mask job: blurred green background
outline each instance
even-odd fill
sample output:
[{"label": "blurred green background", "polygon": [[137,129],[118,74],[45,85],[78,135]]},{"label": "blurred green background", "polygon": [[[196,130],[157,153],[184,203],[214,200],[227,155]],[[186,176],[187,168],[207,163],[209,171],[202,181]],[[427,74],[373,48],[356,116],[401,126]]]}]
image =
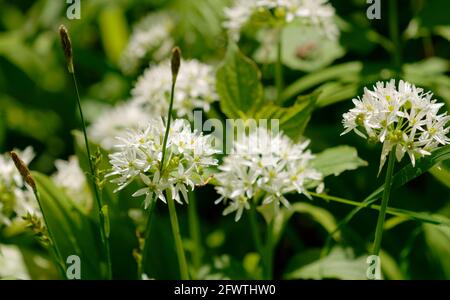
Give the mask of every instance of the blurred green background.
[{"label": "blurred green background", "polygon": [[[185,57],[192,57],[213,64],[219,64],[226,50],[227,36],[222,28],[223,8],[231,2],[223,0],[81,0],[81,20],[67,20],[65,1],[46,0],[28,1],[0,0],[0,153],[32,145],[37,154],[30,168],[50,175],[54,170],[54,159],[65,158],[74,153],[73,129],[80,129],[72,81],[66,69],[57,31],[61,23],[70,28],[82,100],[89,120],[93,120],[105,106],[127,99],[137,75],[124,75],[119,68],[120,56],[137,21],[152,11],[167,11],[176,21],[173,37]],[[341,33],[340,42],[323,45],[318,51],[300,58],[288,52],[284,57],[286,85],[302,80],[297,87],[287,91],[291,97],[320,89],[324,91],[305,134],[311,139],[313,153],[342,144],[356,147],[361,158],[369,162],[369,166],[327,179],[325,185],[330,194],[359,201],[384,182],[382,178],[374,179],[378,169],[380,147],[367,145],[365,141],[351,134],[340,138],[342,114],[352,106],[350,99],[362,93],[362,87],[393,77],[395,69],[394,60],[396,49],[390,39],[388,1],[382,1],[382,20],[368,20],[366,16],[366,0],[330,1],[336,9]],[[400,44],[403,78],[417,85],[433,91],[437,99],[450,104],[450,2],[445,0],[396,0],[398,9]],[[386,276],[392,279],[450,279],[450,230],[408,220],[394,224],[384,235],[383,246],[392,261]],[[220,274],[233,278],[253,278],[256,270],[247,218],[236,224],[230,217],[221,217],[221,208],[213,204],[218,197],[212,187],[206,186],[196,191],[205,253],[204,258],[205,274]],[[323,224],[308,213],[300,213],[293,216],[276,250],[274,267],[277,278],[316,257],[327,241],[328,233]],[[424,211],[450,217],[450,162],[446,161],[393,193],[390,206],[416,211]],[[177,267],[166,209],[158,209],[152,259],[153,278],[176,278]],[[116,278],[134,278],[135,268],[131,250],[137,243],[130,220],[112,226],[118,232],[112,242]],[[355,257],[361,256],[372,239],[377,212],[365,209],[345,226],[340,246],[355,253]],[[335,220],[341,220],[352,208],[344,205],[315,200],[313,204],[330,212]],[[239,44],[243,52],[258,61],[258,40],[244,35]],[[314,32],[309,35],[288,37],[286,48],[301,49],[314,41]],[[38,247],[21,238],[6,239],[4,243],[18,243],[25,254]],[[264,83],[272,80],[272,65],[260,63]],[[189,248],[185,210],[180,210],[183,235]],[[33,275],[37,278],[53,277],[53,273],[40,271]],[[353,262],[347,262],[343,269],[350,269]],[[340,274],[329,277],[346,278]]]}]

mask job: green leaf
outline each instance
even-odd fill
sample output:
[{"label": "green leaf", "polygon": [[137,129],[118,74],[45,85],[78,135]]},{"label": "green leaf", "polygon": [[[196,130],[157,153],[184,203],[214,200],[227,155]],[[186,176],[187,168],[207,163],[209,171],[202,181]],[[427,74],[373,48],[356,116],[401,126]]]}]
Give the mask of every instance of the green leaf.
[{"label": "green leaf", "polygon": [[[338,58],[344,55],[345,51],[338,42],[324,37],[317,28],[306,27],[300,22],[292,22],[283,28],[281,35],[282,48],[281,55],[283,64],[292,69],[310,72],[320,69],[328,65]],[[256,61],[263,64],[274,63],[277,57],[277,43],[274,43],[271,33],[263,30],[259,35],[259,39],[262,45],[256,52],[254,56]]]},{"label": "green leaf", "polygon": [[358,91],[359,85],[358,83],[352,83],[346,84],[338,82],[329,82],[324,84],[317,88],[317,91],[322,91],[317,102],[317,106],[321,108],[340,102],[340,101],[349,100],[355,97]]},{"label": "green leaf", "polygon": [[[436,149],[431,155],[422,158],[417,161],[415,167],[410,163],[393,176],[392,190],[398,188],[426,172],[434,166],[439,163],[450,159],[450,145],[449,145]],[[390,208],[390,213],[398,212],[402,215],[418,221],[438,225],[444,225],[450,227],[450,221],[448,218],[438,215],[434,215],[424,212],[420,213],[399,209]],[[334,232],[338,232],[344,225],[349,223],[353,217],[365,207],[369,207],[381,197],[384,189],[384,185],[382,185],[362,201],[363,206],[357,207],[355,208],[340,221]]]},{"label": "green leaf", "polygon": [[[423,157],[417,161],[415,167],[410,163],[394,175],[393,180],[392,189],[398,188],[404,185],[410,181],[416,178],[429,170],[438,163],[446,160],[450,159],[450,145],[446,145],[448,146],[441,147],[434,151],[431,155]],[[384,185],[375,190],[366,200],[367,201],[380,198],[384,189]]]},{"label": "green leaf", "polygon": [[220,105],[222,110],[228,118],[233,119],[243,118],[252,116],[254,112],[258,110],[261,104],[263,97],[263,88],[260,79],[261,75],[255,63],[241,53],[236,44],[230,42],[224,62],[219,68],[216,75],[217,81],[216,87],[220,100]]},{"label": "green leaf", "polygon": [[109,214],[108,205],[103,205],[102,209],[101,210],[104,217],[105,222],[104,223],[104,229],[106,237],[107,238],[109,238],[110,234],[110,221]]},{"label": "green leaf", "polygon": [[[362,280],[367,279],[366,274],[367,266],[365,257],[361,257],[355,258],[351,250],[350,249],[334,248],[329,255],[323,258],[310,262],[308,260],[315,256],[308,252],[297,254],[288,265],[287,271],[283,278],[290,279],[332,279],[355,280]],[[314,254],[317,258],[320,252],[318,251]]]},{"label": "green leaf", "polygon": [[359,158],[356,149],[352,147],[348,146],[337,146],[339,147],[330,148],[316,155],[314,159],[311,164],[316,170],[322,173],[324,177],[331,175],[337,176],[343,172],[349,170],[354,170],[360,167],[367,166],[367,162]]},{"label": "green leaf", "polygon": [[[311,204],[303,202],[299,202],[292,204],[290,208],[282,208],[280,212],[276,217],[274,221],[274,238],[275,244],[280,238],[283,231],[290,219],[295,213],[304,214],[308,215],[311,219],[319,224],[330,234],[336,227],[336,221],[334,217],[330,212],[323,208],[315,206]],[[337,234],[333,236],[337,241],[341,237]]]},{"label": "green leaf", "polygon": [[401,280],[405,279],[401,271],[399,266],[396,262],[394,258],[391,256],[385,251],[381,250],[380,256],[381,264],[381,270],[383,274],[388,278],[386,279],[395,280]]},{"label": "green leaf", "polygon": [[282,107],[275,104],[268,104],[256,113],[255,117],[258,119],[267,119],[269,120],[274,119],[279,121],[280,130],[284,132],[288,136],[295,141],[301,137],[310,119],[318,97],[318,93],[314,93],[309,95],[299,97],[295,104],[289,107]]},{"label": "green leaf", "polygon": [[328,81],[333,80],[344,78],[355,81],[358,79],[360,73],[363,69],[363,65],[360,61],[355,61],[329,67],[304,76],[299,79],[287,87],[286,88],[282,95],[283,102],[298,95],[318,85]]},{"label": "green leaf", "polygon": [[118,5],[110,4],[101,10],[99,17],[99,25],[101,33],[101,36],[105,52],[108,57],[113,63],[117,63],[119,61],[121,54],[127,43],[128,33],[127,23],[126,18],[123,11]]},{"label": "green leaf", "polygon": [[425,224],[423,226],[425,238],[430,252],[436,263],[434,264],[441,269],[446,279],[450,279],[450,228],[448,227]]},{"label": "green leaf", "polygon": [[33,178],[35,179],[40,197],[40,203],[47,222],[48,229],[51,233],[54,239],[54,243],[58,250],[64,263],[68,256],[73,255],[79,256],[81,260],[81,269],[82,279],[101,279],[101,259],[98,255],[100,252],[99,238],[96,234],[98,231],[98,225],[90,218],[78,210],[73,200],[68,197],[62,190],[55,186],[51,179],[46,176],[33,171]]},{"label": "green leaf", "polygon": [[443,184],[450,188],[450,161],[446,160],[439,163],[430,169],[430,173],[439,181]]}]

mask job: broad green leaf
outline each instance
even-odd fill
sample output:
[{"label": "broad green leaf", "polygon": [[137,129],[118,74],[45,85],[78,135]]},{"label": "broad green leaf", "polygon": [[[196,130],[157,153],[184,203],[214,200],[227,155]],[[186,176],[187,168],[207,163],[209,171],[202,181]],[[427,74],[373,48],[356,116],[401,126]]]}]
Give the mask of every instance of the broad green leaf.
[{"label": "broad green leaf", "polygon": [[381,263],[381,270],[383,274],[387,279],[394,280],[401,280],[405,279],[401,271],[399,266],[396,262],[394,258],[387,253],[386,251],[382,250],[381,251],[380,255]]},{"label": "broad green leaf", "polygon": [[[317,28],[307,27],[298,22],[292,22],[283,28],[281,35],[282,48],[281,52],[282,62],[287,66],[292,69],[310,72],[324,67],[328,65],[338,58],[344,55],[345,51],[338,42],[324,37]],[[260,63],[265,64],[275,62],[277,57],[277,43],[273,40],[277,38],[273,33],[262,30],[259,35],[259,39],[262,45],[255,53],[255,60]]]},{"label": "broad green leaf", "polygon": [[353,98],[357,95],[359,84],[357,83],[348,83],[332,82],[328,82],[317,88],[317,91],[320,91],[321,93],[317,102],[317,106],[322,108],[345,100],[349,100]]},{"label": "broad green leaf", "polygon": [[[303,202],[293,203],[290,208],[282,208],[280,212],[276,217],[274,221],[274,238],[275,244],[280,238],[284,229],[292,216],[296,213],[308,215],[312,220],[319,224],[329,233],[333,231],[336,227],[336,223],[335,219],[331,213],[325,209],[308,203]],[[337,234],[333,237],[337,240],[341,237]]]},{"label": "broad green leaf", "polygon": [[450,188],[450,161],[446,160],[441,162],[437,164],[432,168],[430,169],[430,173],[439,181],[443,184]]},{"label": "broad green leaf", "polygon": [[423,227],[425,238],[430,252],[436,263],[435,265],[441,269],[446,279],[450,279],[450,227],[439,226],[424,224]]},{"label": "broad green leaf", "polygon": [[[290,279],[332,279],[355,280],[362,280],[367,279],[366,274],[367,266],[366,261],[366,257],[363,256],[356,258],[350,249],[334,248],[328,256],[308,263],[308,260],[303,257],[305,254],[301,253],[295,256],[288,265],[287,271],[283,278]],[[312,256],[307,253],[306,255]]]},{"label": "broad green leaf", "polygon": [[113,4],[107,6],[101,10],[99,17],[99,25],[101,33],[101,36],[105,52],[108,57],[113,63],[117,63],[125,46],[127,42],[128,34],[127,22],[122,9],[118,6]]},{"label": "broad green leaf", "polygon": [[339,147],[330,148],[316,155],[316,156],[312,162],[312,166],[317,170],[322,173],[324,177],[331,175],[337,176],[343,172],[349,170],[354,170],[360,167],[368,165],[367,162],[359,158],[356,149],[352,147],[346,146],[337,146]]},{"label": "broad green leaf", "polygon": [[295,141],[301,137],[310,119],[316,103],[318,95],[317,93],[299,97],[296,103],[289,107],[282,107],[275,104],[268,104],[256,113],[255,117],[258,119],[267,119],[269,120],[274,119],[279,121],[280,130],[284,132],[288,136]]},{"label": "broad green leaf", "polygon": [[102,261],[98,254],[101,253],[100,249],[98,231],[98,225],[92,221],[89,217],[82,213],[74,204],[73,200],[68,197],[64,192],[55,186],[51,179],[34,171],[33,176],[36,182],[40,197],[40,203],[47,223],[48,229],[51,233],[54,239],[54,243],[58,250],[64,263],[68,256],[73,255],[78,255],[81,260],[81,269],[82,279],[102,279]]},{"label": "broad green leaf", "polygon": [[241,53],[236,44],[230,43],[223,63],[219,68],[216,75],[217,81],[216,87],[219,95],[221,108],[228,118],[233,119],[245,118],[253,115],[254,112],[259,109],[263,97],[263,89],[260,80],[261,75],[255,63]]},{"label": "broad green leaf", "polygon": [[350,81],[352,80],[355,81],[358,79],[359,75],[363,68],[363,64],[359,61],[355,61],[329,67],[304,76],[299,79],[287,87],[286,88],[282,95],[283,102],[298,95],[318,85],[329,81],[338,79],[345,78]]}]

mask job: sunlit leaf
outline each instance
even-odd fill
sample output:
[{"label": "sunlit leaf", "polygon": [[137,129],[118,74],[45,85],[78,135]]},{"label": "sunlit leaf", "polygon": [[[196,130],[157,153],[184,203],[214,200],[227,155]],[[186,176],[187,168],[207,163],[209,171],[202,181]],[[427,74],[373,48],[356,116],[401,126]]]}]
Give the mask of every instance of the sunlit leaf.
[{"label": "sunlit leaf", "polygon": [[316,155],[316,156],[312,162],[312,166],[317,170],[322,173],[324,177],[331,175],[337,176],[343,172],[349,170],[354,170],[360,167],[367,166],[367,162],[358,157],[356,149],[348,146],[337,146],[339,147],[330,148]]},{"label": "sunlit leaf", "polygon": [[224,62],[217,72],[217,91],[219,95],[221,108],[228,118],[237,119],[252,115],[260,106],[262,99],[263,92],[262,85],[260,81],[260,73],[255,63],[241,53],[236,44],[230,42]]},{"label": "sunlit leaf", "polygon": [[300,253],[295,256],[288,265],[288,269],[284,276],[287,279],[332,279],[355,280],[362,280],[367,279],[366,274],[367,266],[366,261],[366,257],[361,257],[355,258],[354,255],[350,249],[334,248],[328,256],[309,263],[305,263],[306,260],[302,257],[306,254]]}]

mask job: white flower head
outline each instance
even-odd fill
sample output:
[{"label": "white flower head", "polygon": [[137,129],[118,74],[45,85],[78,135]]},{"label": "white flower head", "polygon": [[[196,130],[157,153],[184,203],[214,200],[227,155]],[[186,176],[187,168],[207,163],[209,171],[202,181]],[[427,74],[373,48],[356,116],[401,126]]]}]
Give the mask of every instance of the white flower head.
[{"label": "white flower head", "polygon": [[219,168],[220,172],[215,176],[218,183],[216,190],[221,196],[215,203],[225,201],[228,206],[224,211],[224,215],[236,212],[235,220],[238,221],[241,217],[244,209],[250,209],[252,200],[262,199],[262,205],[275,204],[276,209],[281,204],[289,208],[289,203],[284,195],[291,193],[303,194],[309,197],[307,187],[321,183],[322,175],[310,166],[310,162],[314,157],[307,148],[309,141],[301,143],[295,143],[281,133],[275,134],[264,128],[259,128],[246,136],[240,137],[234,144],[230,154],[225,158],[223,163]]},{"label": "white flower head", "polygon": [[[9,225],[29,213],[39,217],[41,214],[38,205],[31,188],[25,184],[22,177],[16,168],[9,154],[0,155],[0,225]],[[27,147],[24,151],[16,150],[15,151],[25,164],[29,164],[34,157],[34,152],[31,147]]]},{"label": "white flower head", "polygon": [[[193,59],[194,60],[182,60],[180,70],[178,74],[174,97],[174,109],[178,117],[182,118],[186,117],[190,120],[193,120],[193,113],[194,109],[202,109],[206,112],[209,111],[211,103],[219,99],[215,87],[215,70],[210,66]],[[139,79],[132,91],[133,103],[142,107],[149,112],[158,116],[162,116],[167,114],[169,104],[172,79],[170,62],[166,61],[161,64],[149,67]]]},{"label": "white flower head", "polygon": [[153,199],[159,199],[165,203],[168,190],[175,201],[182,203],[181,198],[188,202],[187,194],[189,190],[193,190],[195,186],[204,184],[210,179],[206,169],[217,164],[217,160],[212,156],[219,152],[212,147],[212,137],[203,135],[195,131],[191,131],[190,125],[186,120],[178,119],[174,120],[169,132],[164,162],[164,166],[161,167],[163,152],[163,141],[166,127],[161,118],[151,121],[145,129],[129,131],[126,137],[118,139],[117,152],[110,155],[110,162],[113,170],[106,176],[113,177],[112,182],[118,185],[117,192],[133,181],[137,180],[143,183],[144,187],[136,191],[133,195],[134,197],[145,196],[145,209]]},{"label": "white flower head", "polygon": [[131,102],[127,102],[118,105],[107,110],[97,118],[95,122],[89,127],[89,136],[105,150],[112,151],[117,141],[117,137],[124,136],[127,129],[139,129],[146,125],[151,119],[150,114],[142,109],[142,107]]},{"label": "white flower head", "polygon": [[83,207],[88,208],[90,207],[91,198],[88,184],[86,180],[86,177],[79,165],[78,157],[74,156],[70,156],[68,161],[62,160],[56,160],[55,165],[57,170],[53,176],[53,180],[57,186],[63,189],[67,194],[69,196]]},{"label": "white flower head", "polygon": [[235,0],[233,7],[225,8],[226,21],[224,25],[229,31],[232,38],[238,41],[241,29],[253,19],[259,23],[263,23],[267,26],[271,26],[275,23],[289,23],[297,19],[308,26],[313,26],[319,28],[322,33],[330,39],[334,39],[339,35],[339,31],[334,21],[335,14],[335,10],[327,0],[249,0],[243,1]]},{"label": "white flower head", "polygon": [[170,55],[170,51],[173,47],[175,43],[171,35],[175,27],[175,23],[167,13],[151,13],[142,19],[134,28],[127,46],[124,51],[120,60],[120,68],[126,73],[134,73],[144,59],[150,57],[155,61],[160,61],[166,58]]},{"label": "white flower head", "polygon": [[364,138],[383,143],[379,172],[383,166],[390,151],[395,151],[396,157],[399,162],[407,152],[413,166],[415,165],[416,157],[422,157],[430,154],[437,146],[449,144],[450,140],[447,136],[450,129],[447,125],[450,119],[446,112],[439,114],[439,110],[444,104],[433,99],[433,94],[402,80],[396,85],[395,79],[388,82],[377,82],[373,90],[365,89],[362,98],[352,99],[355,107],[343,115],[344,134],[353,131]]}]

